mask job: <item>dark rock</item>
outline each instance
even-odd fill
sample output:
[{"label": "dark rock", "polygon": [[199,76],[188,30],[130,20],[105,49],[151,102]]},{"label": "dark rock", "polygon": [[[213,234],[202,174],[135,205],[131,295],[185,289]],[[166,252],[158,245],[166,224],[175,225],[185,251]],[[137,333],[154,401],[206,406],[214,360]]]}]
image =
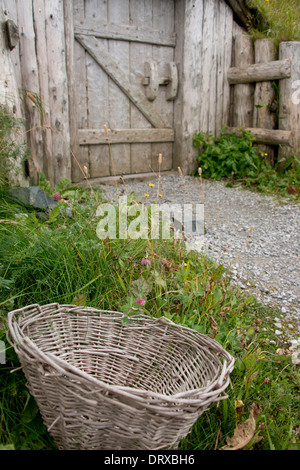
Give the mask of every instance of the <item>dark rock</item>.
[{"label": "dark rock", "polygon": [[18,187],[9,189],[9,195],[17,201],[22,203],[27,206],[31,206],[32,208],[46,211],[47,210],[51,210],[58,205],[53,199],[53,198],[43,191],[40,187],[36,186],[30,187]]}]

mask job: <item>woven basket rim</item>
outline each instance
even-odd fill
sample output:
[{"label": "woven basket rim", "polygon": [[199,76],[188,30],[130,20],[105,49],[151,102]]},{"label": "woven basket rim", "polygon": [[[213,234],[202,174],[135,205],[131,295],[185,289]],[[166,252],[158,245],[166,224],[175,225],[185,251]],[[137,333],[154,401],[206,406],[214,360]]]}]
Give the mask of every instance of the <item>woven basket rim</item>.
[{"label": "woven basket rim", "polygon": [[[51,303],[40,306],[39,304],[34,304],[9,312],[8,317],[8,327],[7,338],[9,342],[16,350],[21,349],[28,349],[31,353],[35,353],[44,363],[49,365],[64,375],[80,378],[93,385],[98,387],[98,391],[103,390],[134,399],[144,404],[144,398],[152,398],[155,406],[155,399],[162,400],[168,403],[184,403],[199,402],[200,398],[196,396],[205,394],[205,398],[214,397],[218,391],[218,401],[220,396],[228,386],[229,382],[229,375],[233,369],[235,361],[234,357],[223,348],[216,340],[188,327],[174,323],[173,321],[165,317],[154,318],[148,315],[140,314],[130,316],[129,319],[145,319],[153,324],[162,322],[169,326],[187,331],[196,336],[204,338],[219,350],[218,358],[223,357],[222,371],[219,377],[206,386],[168,395],[148,390],[137,388],[110,384],[94,377],[78,367],[74,366],[67,361],[49,352],[45,353],[27,336],[21,331],[17,321],[18,316],[23,312],[23,317],[27,310],[35,308],[39,311],[39,315],[44,313],[43,310],[53,307],[60,309],[56,313],[64,314],[77,313],[96,313],[108,315],[114,314],[120,320],[126,316],[124,313],[111,310],[102,310],[91,307],[66,304]],[[35,313],[29,313],[26,318],[37,315],[36,311]],[[61,309],[69,309],[62,313]]]}]

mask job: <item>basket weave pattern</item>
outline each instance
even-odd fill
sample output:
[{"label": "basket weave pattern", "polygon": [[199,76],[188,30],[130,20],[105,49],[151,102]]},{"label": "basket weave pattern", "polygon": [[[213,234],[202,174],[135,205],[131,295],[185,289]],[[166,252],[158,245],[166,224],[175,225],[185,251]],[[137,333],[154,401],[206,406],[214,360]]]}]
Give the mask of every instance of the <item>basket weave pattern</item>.
[{"label": "basket weave pattern", "polygon": [[191,329],[175,324],[165,318],[154,319],[144,315],[130,316],[127,324],[122,323],[123,314],[70,305],[51,304],[43,306],[33,305],[8,313],[8,339],[15,349],[27,380],[29,390],[37,402],[44,422],[58,449],[83,449],[148,450],[176,448],[179,442],[189,431],[197,419],[213,402],[226,398],[224,391],[229,383],[229,376],[234,366],[234,359],[216,341]]}]

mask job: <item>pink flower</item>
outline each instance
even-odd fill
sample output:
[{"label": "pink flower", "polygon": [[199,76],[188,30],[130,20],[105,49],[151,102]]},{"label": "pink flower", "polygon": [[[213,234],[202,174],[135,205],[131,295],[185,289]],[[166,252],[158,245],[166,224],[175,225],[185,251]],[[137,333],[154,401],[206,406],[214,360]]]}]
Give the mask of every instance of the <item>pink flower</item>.
[{"label": "pink flower", "polygon": [[150,260],[146,259],[142,259],[141,264],[143,265],[150,264]]},{"label": "pink flower", "polygon": [[136,266],[136,262],[133,262],[133,266]]},{"label": "pink flower", "polygon": [[55,193],[53,198],[56,203],[58,201],[61,200],[61,195],[57,192]]},{"label": "pink flower", "polygon": [[146,300],[142,298],[138,298],[136,302],[142,306],[144,306],[146,302]]}]

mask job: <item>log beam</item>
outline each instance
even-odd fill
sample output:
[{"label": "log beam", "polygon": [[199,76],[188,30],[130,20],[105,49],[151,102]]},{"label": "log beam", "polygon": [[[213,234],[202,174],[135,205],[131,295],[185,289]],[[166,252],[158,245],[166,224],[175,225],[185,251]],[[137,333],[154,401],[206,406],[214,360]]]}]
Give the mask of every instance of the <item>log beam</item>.
[{"label": "log beam", "polygon": [[291,147],[293,139],[292,138],[292,132],[289,130],[277,130],[254,128],[242,128],[230,127],[225,130],[226,134],[230,134],[235,133],[239,137],[243,137],[243,130],[250,131],[255,138],[255,142],[258,143],[270,145],[287,145]]},{"label": "log beam", "polygon": [[119,129],[109,130],[108,135],[104,130],[94,129],[79,129],[78,131],[79,145],[85,145],[111,144],[130,143],[146,143],[169,142],[174,142],[174,130],[167,128],[165,129]]},{"label": "log beam", "polygon": [[228,74],[228,80],[230,85],[250,83],[268,81],[276,80],[288,78],[291,76],[291,63],[290,59],[285,59],[283,60],[273,61],[266,63],[260,63],[251,65],[247,68],[243,68],[233,67],[229,69]]}]

